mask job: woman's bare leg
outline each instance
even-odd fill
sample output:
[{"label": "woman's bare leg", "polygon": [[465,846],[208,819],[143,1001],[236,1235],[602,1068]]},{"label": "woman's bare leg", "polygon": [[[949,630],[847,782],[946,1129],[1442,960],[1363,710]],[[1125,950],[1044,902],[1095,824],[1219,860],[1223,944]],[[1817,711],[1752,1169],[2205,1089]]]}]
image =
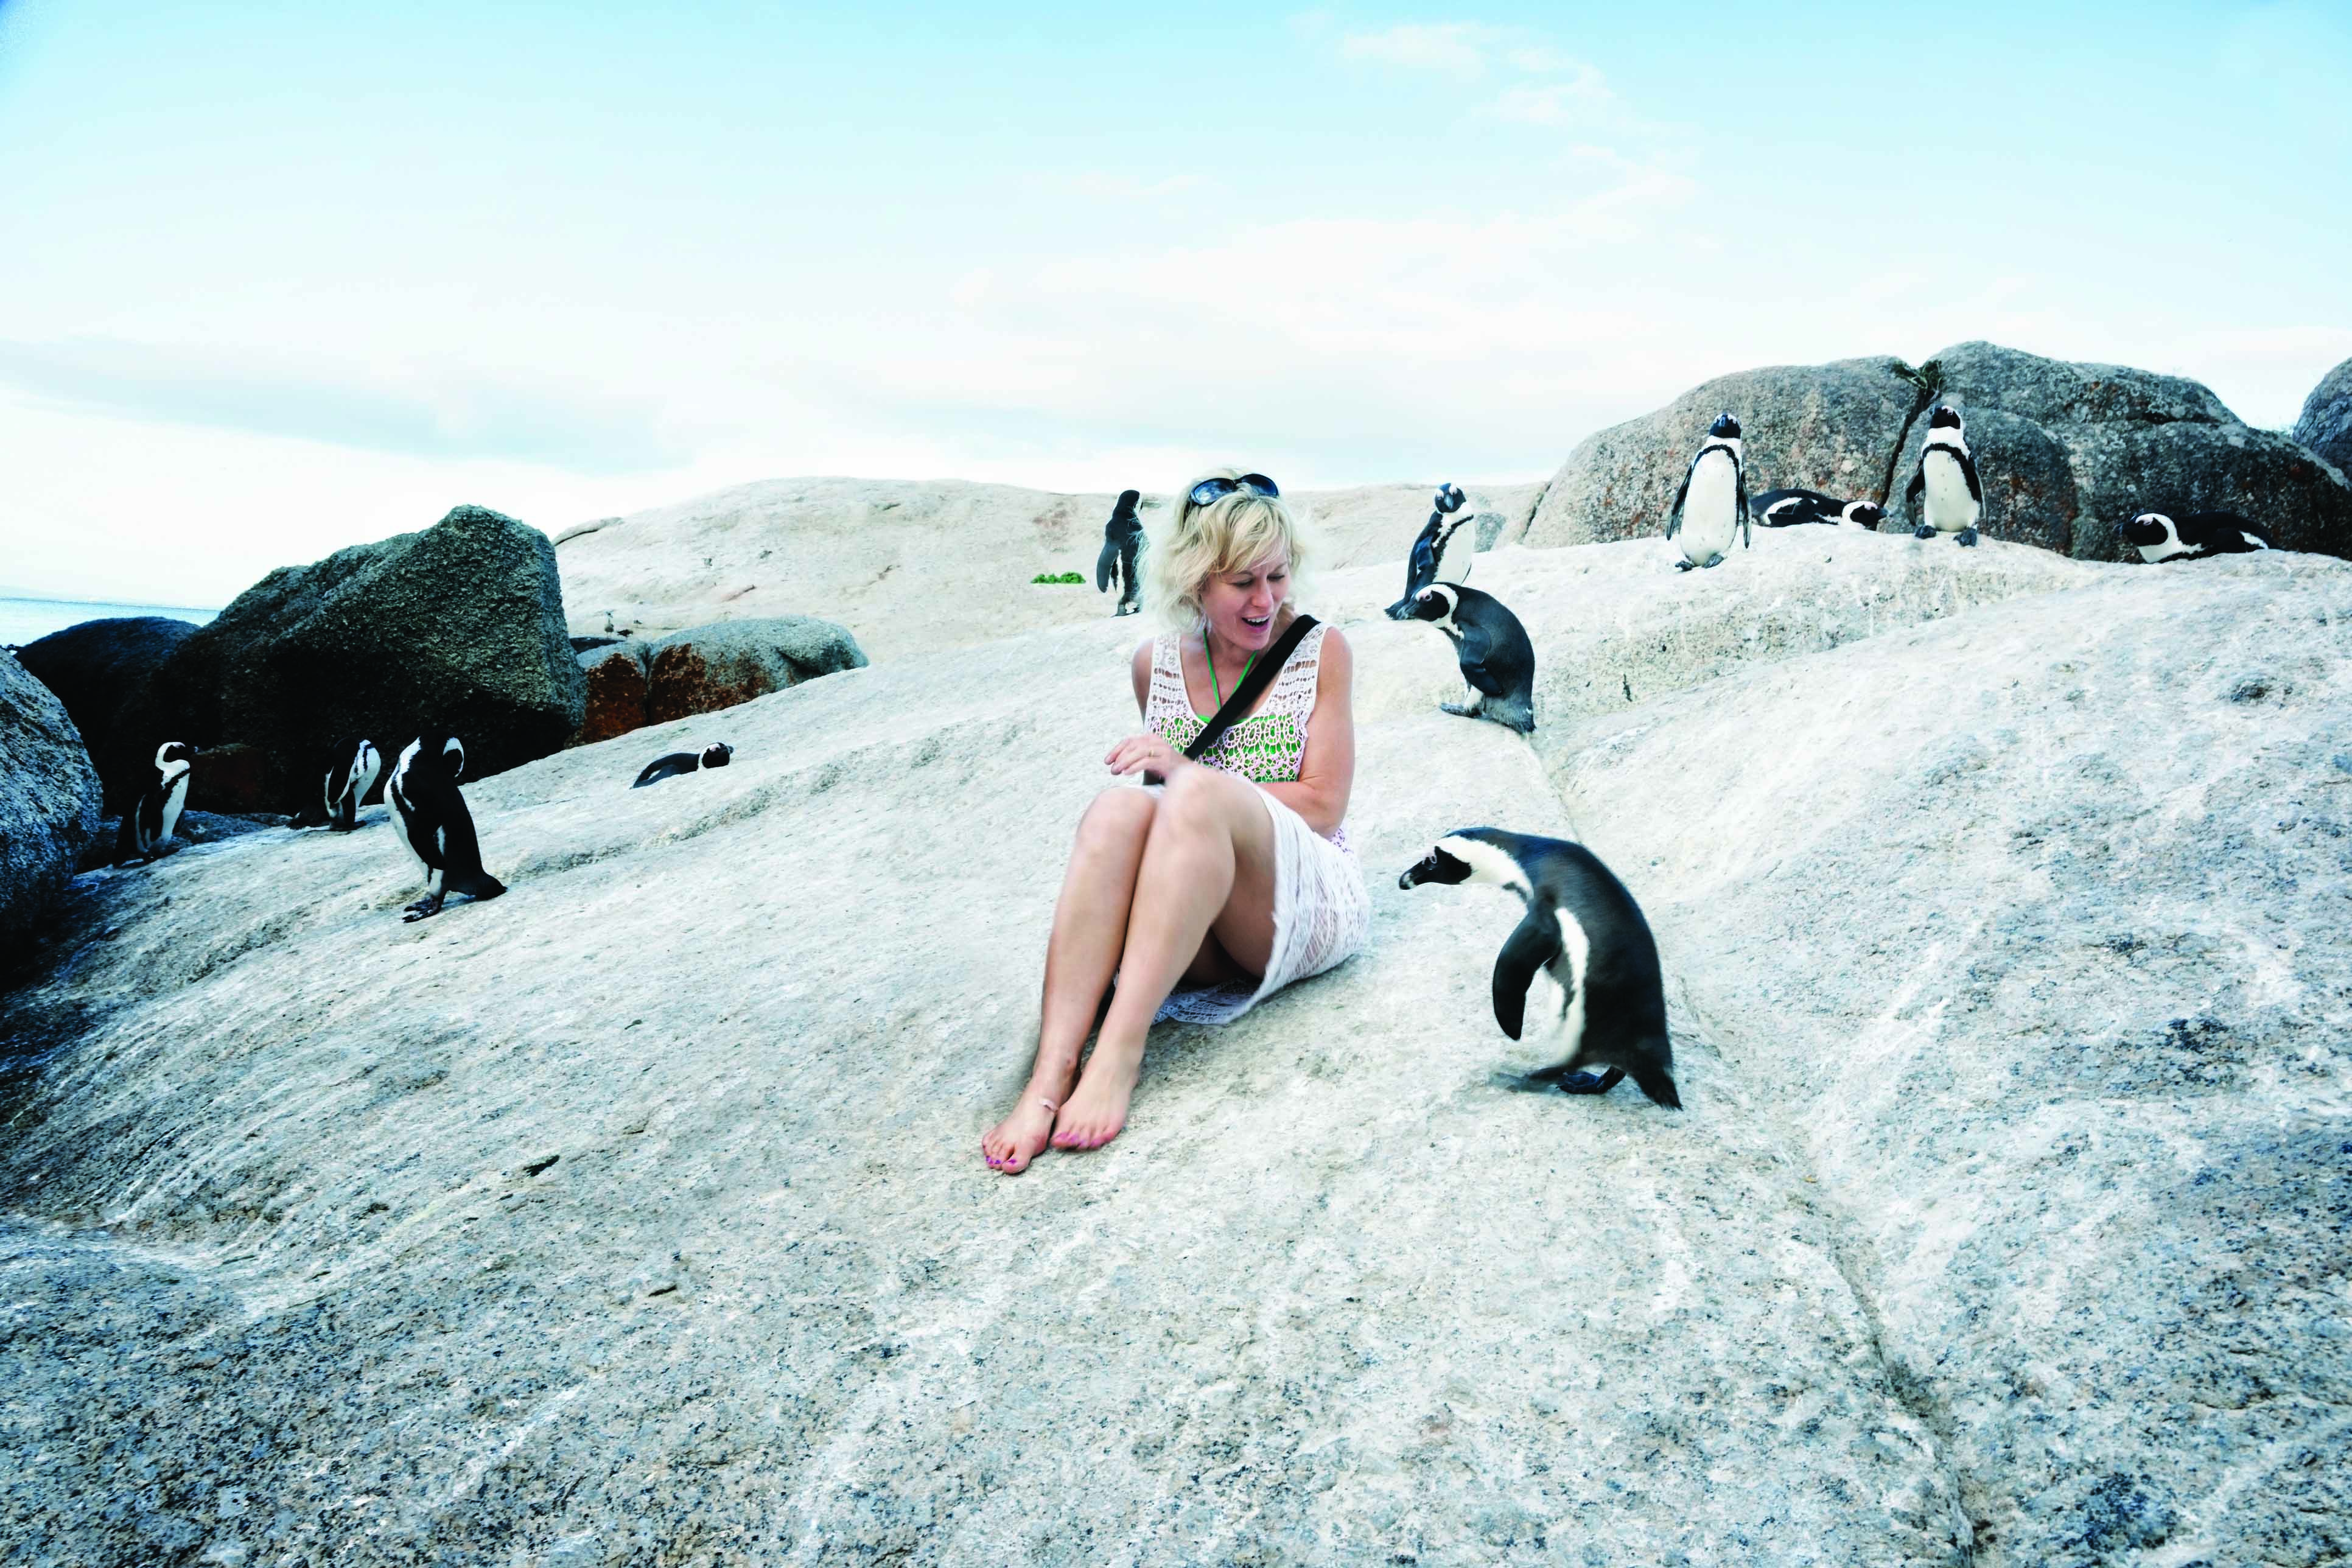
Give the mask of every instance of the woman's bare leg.
[{"label": "woman's bare leg", "polygon": [[983,1153],[992,1168],[1017,1174],[1045,1145],[1119,958],[1145,847],[1159,804],[1154,795],[1136,789],[1112,789],[1097,797],[1082,819],[1056,909],[1046,957],[1039,1042],[1032,1075],[1011,1115],[983,1137]]},{"label": "woman's bare leg", "polygon": [[1165,793],[1144,847],[1118,967],[1120,982],[1083,1078],[1055,1119],[1052,1141],[1058,1149],[1091,1149],[1108,1142],[1121,1130],[1142,1059],[1146,1035],[1160,1005],[1190,966],[1198,962],[1211,932],[1227,955],[1250,973],[1262,974],[1272,953],[1275,837],[1271,815],[1255,785],[1203,766],[1180,773]]}]

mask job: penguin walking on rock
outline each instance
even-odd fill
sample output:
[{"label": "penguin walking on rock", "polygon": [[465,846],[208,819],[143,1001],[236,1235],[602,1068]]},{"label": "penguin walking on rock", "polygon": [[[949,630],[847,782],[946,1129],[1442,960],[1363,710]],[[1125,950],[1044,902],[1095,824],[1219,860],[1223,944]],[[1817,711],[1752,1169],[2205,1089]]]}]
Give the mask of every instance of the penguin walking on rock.
[{"label": "penguin walking on rock", "polygon": [[448,892],[464,893],[478,901],[496,898],[508,889],[483,869],[475,826],[457,784],[464,767],[464,747],[455,736],[436,732],[414,741],[402,752],[387,781],[385,795],[396,833],[427,872],[427,895],[406,906],[405,922],[425,919],[439,911]]},{"label": "penguin walking on rock", "polygon": [[667,754],[647,764],[636,777],[631,788],[641,788],[667,778],[700,770],[728,766],[731,760],[732,747],[725,743],[715,743],[697,752],[681,752]]},{"label": "penguin walking on rock", "polygon": [[1816,523],[1875,531],[1885,517],[1883,508],[1867,501],[1844,501],[1820,491],[1795,488],[1769,489],[1751,500],[1751,513],[1757,525],[1771,528]]},{"label": "penguin walking on rock", "polygon": [[[1454,517],[1465,504],[1466,497],[1459,488],[1447,481],[1438,488],[1430,518],[1409,551],[1407,578],[1403,595],[1385,611],[1391,620],[1414,619],[1412,605],[1420,592],[1435,582],[1451,540],[1468,519]],[[1460,575],[1465,578],[1469,574],[1467,563]]]},{"label": "penguin walking on rock", "polygon": [[2275,549],[2267,533],[2244,517],[2227,511],[2173,514],[2147,511],[2137,515],[2119,531],[2147,563]]},{"label": "penguin walking on rock", "polygon": [[1144,533],[1136,511],[1141,497],[1136,489],[1122,490],[1105,529],[1105,542],[1098,556],[1097,576],[1098,592],[1108,592],[1115,583],[1120,584],[1121,594],[1113,616],[1117,617],[1139,612],[1140,585],[1138,566]]},{"label": "penguin walking on rock", "polygon": [[1750,512],[1745,489],[1740,424],[1727,410],[1718,416],[1693,459],[1671,509],[1665,536],[1672,541],[1680,536],[1684,559],[1675,563],[1678,572],[1716,565],[1725,559],[1736,534],[1746,547],[1753,548]]},{"label": "penguin walking on rock", "polygon": [[1527,734],[1534,731],[1533,695],[1536,661],[1531,641],[1517,616],[1494,596],[1455,583],[1437,583],[1422,589],[1412,601],[1408,618],[1431,623],[1454,642],[1462,675],[1471,689],[1465,704],[1441,703],[1442,710],[1454,715],[1487,719]]},{"label": "penguin walking on rock", "polygon": [[1905,491],[1906,508],[1917,516],[1921,497],[1925,500],[1925,516],[1915,530],[1915,537],[1926,541],[1939,532],[1955,535],[1958,545],[1973,548],[1979,542],[1977,528],[1983,508],[1983,489],[1965,437],[1963,420],[1958,409],[1941,404],[1932,414],[1927,439],[1913,476]]},{"label": "penguin walking on rock", "polygon": [[181,742],[168,742],[159,746],[154,760],[157,777],[122,816],[118,832],[116,865],[151,862],[164,853],[164,847],[174,834],[185,801],[195,748]]},{"label": "penguin walking on rock", "polygon": [[382,773],[381,754],[369,740],[362,738],[337,747],[330,755],[322,780],[320,814],[313,816],[308,809],[294,826],[326,826],[331,831],[350,832],[357,827],[357,809]]},{"label": "penguin walking on rock", "polygon": [[1520,1039],[1538,973],[1547,974],[1559,992],[1554,1023],[1567,1055],[1556,1065],[1504,1080],[1512,1089],[1603,1095],[1630,1074],[1652,1102],[1679,1110],[1658,953],[1652,932],[1633,896],[1600,859],[1579,843],[1475,826],[1448,834],[1398,879],[1401,889],[1426,883],[1496,885],[1519,895],[1527,912],[1498,954],[1492,976],[1492,1004],[1496,1021],[1509,1038]]}]

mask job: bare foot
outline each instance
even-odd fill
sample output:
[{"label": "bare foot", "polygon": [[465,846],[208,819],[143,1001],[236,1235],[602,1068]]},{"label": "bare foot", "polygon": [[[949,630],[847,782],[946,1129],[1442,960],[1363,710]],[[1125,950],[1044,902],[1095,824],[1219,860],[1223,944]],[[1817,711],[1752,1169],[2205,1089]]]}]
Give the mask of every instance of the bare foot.
[{"label": "bare foot", "polygon": [[1020,1173],[1045,1147],[1055,1121],[1058,1102],[1037,1092],[1033,1086],[1024,1089],[1013,1112],[982,1138],[983,1153],[990,1167],[1004,1173]]},{"label": "bare foot", "polygon": [[1051,1142],[1055,1148],[1072,1151],[1096,1149],[1108,1142],[1122,1130],[1142,1060],[1141,1049],[1128,1050],[1108,1047],[1098,1041],[1074,1092],[1056,1116]]}]

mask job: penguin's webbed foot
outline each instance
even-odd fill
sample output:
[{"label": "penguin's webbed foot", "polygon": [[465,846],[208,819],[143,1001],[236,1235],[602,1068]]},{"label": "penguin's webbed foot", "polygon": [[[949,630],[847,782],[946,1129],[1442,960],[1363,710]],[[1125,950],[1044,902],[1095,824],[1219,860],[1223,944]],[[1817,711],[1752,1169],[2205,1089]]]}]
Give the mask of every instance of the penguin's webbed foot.
[{"label": "penguin's webbed foot", "polygon": [[1686,559],[1675,562],[1675,568],[1678,572],[1686,573],[1695,569],[1695,563]]},{"label": "penguin's webbed foot", "polygon": [[1973,526],[1960,531],[1956,537],[1956,542],[1962,547],[1974,547],[1979,542],[1979,532]]},{"label": "penguin's webbed foot", "polygon": [[1611,1068],[1600,1074],[1580,1071],[1566,1075],[1558,1082],[1560,1092],[1572,1095],[1598,1095],[1607,1093],[1624,1079],[1625,1074],[1622,1068]]},{"label": "penguin's webbed foot", "polygon": [[1450,715],[1475,718],[1482,716],[1478,706],[1474,704],[1440,703],[1440,710]]},{"label": "penguin's webbed foot", "polygon": [[439,897],[429,895],[406,906],[403,923],[411,923],[432,916],[438,912],[444,900]]},{"label": "penguin's webbed foot", "polygon": [[1570,1069],[1566,1062],[1553,1067],[1521,1075],[1497,1075],[1496,1081],[1503,1087],[1516,1092],[1557,1092],[1577,1095],[1605,1094],[1625,1077],[1623,1070],[1612,1067],[1601,1074]]},{"label": "penguin's webbed foot", "polygon": [[1923,522],[1915,528],[1913,537],[1919,540],[1927,540],[1934,537],[1936,531],[1932,525]]}]

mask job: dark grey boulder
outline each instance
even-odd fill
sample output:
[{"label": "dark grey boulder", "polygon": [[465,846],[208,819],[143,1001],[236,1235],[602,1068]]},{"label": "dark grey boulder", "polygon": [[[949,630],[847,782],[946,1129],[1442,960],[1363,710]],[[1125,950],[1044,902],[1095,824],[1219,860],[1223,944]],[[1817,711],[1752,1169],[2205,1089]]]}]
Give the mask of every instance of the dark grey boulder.
[{"label": "dark grey boulder", "polygon": [[2238,511],[2263,526],[2281,547],[2352,558],[2352,487],[2293,439],[2247,427],[2210,389],[2192,380],[2114,365],[2060,362],[1978,341],[1948,348],[1915,369],[1897,360],[1847,360],[1812,367],[1771,367],[1714,379],[1658,411],[1587,437],[1556,476],[1526,536],[1531,545],[1564,544],[1658,533],[1698,437],[1717,412],[1729,408],[1743,423],[1749,491],[1790,485],[1885,502],[1898,524],[1908,524],[1902,500],[1925,437],[1923,411],[1939,397],[1962,408],[1987,498],[1983,531],[2087,560],[2137,560],[2117,540],[2116,527],[2140,510]]},{"label": "dark grey boulder", "polygon": [[264,801],[244,808],[295,809],[316,791],[315,761],[344,736],[367,734],[390,756],[427,728],[450,731],[464,740],[469,778],[494,773],[557,751],[580,725],[585,685],[566,633],[554,551],[542,532],[488,509],[460,505],[430,529],[343,550],[312,564],[274,571],[179,646],[117,722],[138,737],[177,738],[203,747],[244,742],[261,752]]},{"label": "dark grey boulder", "polygon": [[1924,398],[1919,387],[1893,358],[1864,358],[1812,366],[1770,366],[1717,377],[1682,395],[1664,408],[1594,434],[1579,445],[1551,481],[1525,535],[1526,544],[1541,547],[1610,541],[1660,533],[1691,458],[1715,416],[1728,409],[1742,424],[1747,486],[1751,496],[1774,487],[1804,487],[1851,499],[1878,500],[1884,493],[1887,465]]},{"label": "dark grey boulder", "polygon": [[83,850],[95,839],[101,816],[99,779],[79,731],[58,697],[8,654],[0,651],[0,972],[14,966],[15,957],[74,871]]},{"label": "dark grey boulder", "polygon": [[2342,477],[2352,481],[2352,359],[2347,359],[2329,372],[2311,393],[2291,434],[2296,442],[2334,466]]},{"label": "dark grey boulder", "polygon": [[198,629],[194,622],[159,616],[106,618],[83,622],[26,645],[16,654],[23,666],[58,697],[80,734],[100,775],[109,810],[118,810],[143,788],[152,774],[152,754],[163,737],[143,741],[117,735],[117,716],[183,642]]},{"label": "dark grey boulder", "polygon": [[648,646],[650,670],[647,702],[649,722],[657,723],[729,707],[831,673],[865,667],[868,661],[849,630],[835,623],[806,616],[726,621],[675,633]]}]

